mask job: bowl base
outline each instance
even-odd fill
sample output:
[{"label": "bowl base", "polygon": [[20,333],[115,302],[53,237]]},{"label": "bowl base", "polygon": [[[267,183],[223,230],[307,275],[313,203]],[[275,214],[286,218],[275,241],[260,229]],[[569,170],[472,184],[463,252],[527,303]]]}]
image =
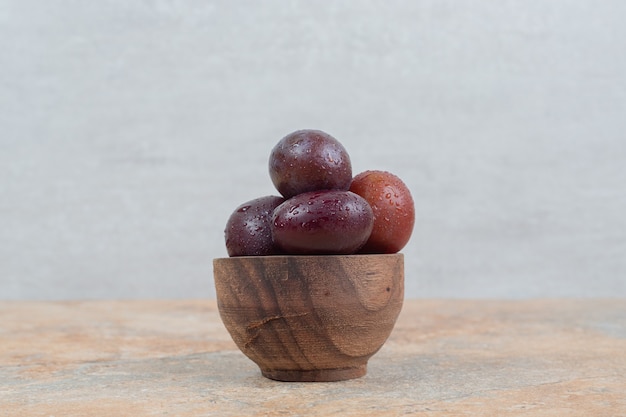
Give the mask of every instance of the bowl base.
[{"label": "bowl base", "polygon": [[364,376],[367,371],[367,365],[365,364],[357,367],[333,369],[301,370],[261,370],[263,376],[270,379],[286,382],[328,382],[339,381],[358,378]]}]

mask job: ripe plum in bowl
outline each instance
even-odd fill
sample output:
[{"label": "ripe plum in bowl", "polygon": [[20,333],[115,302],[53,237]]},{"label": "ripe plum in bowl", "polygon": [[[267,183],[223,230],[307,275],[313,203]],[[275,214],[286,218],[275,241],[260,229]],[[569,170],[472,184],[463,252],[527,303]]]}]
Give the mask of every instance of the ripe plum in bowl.
[{"label": "ripe plum in bowl", "polygon": [[259,366],[264,377],[285,381],[335,381],[365,376],[368,359],[381,348],[390,334],[402,307],[404,292],[404,258],[400,251],[408,241],[414,225],[414,204],[407,186],[395,175],[382,171],[368,171],[353,177],[350,157],[340,141],[323,131],[306,129],[292,132],[281,139],[271,151],[268,165],[270,177],[280,196],[264,196],[243,203],[230,215],[225,230],[225,241],[229,258],[213,259],[214,278],[219,311],[222,321],[240,350]]}]

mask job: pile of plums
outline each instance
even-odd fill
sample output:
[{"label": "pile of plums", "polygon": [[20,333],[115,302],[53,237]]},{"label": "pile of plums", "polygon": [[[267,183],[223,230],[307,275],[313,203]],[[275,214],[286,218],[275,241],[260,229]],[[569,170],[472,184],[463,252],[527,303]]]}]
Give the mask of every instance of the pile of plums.
[{"label": "pile of plums", "polygon": [[408,241],[413,229],[415,216],[413,199],[407,187],[397,176],[385,171],[370,170],[359,174],[353,178],[350,157],[341,143],[327,133],[317,130],[298,130],[286,136],[272,149],[269,160],[269,171],[271,179],[281,196],[265,196],[247,202],[237,207],[228,219],[225,231],[226,248],[229,256],[302,255],[395,253],[402,249]]}]

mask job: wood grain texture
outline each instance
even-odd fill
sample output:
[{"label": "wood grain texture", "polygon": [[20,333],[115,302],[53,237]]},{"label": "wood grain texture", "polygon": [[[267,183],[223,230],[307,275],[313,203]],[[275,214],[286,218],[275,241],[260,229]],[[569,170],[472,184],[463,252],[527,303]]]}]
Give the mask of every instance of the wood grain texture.
[{"label": "wood grain texture", "polygon": [[402,307],[404,292],[403,254],[387,255],[303,256],[286,256],[223,258],[214,260],[214,274],[219,311],[223,322],[240,350],[258,365],[265,376],[274,379],[289,381],[325,381],[349,379],[365,375],[368,359],[382,347],[391,332]]}]

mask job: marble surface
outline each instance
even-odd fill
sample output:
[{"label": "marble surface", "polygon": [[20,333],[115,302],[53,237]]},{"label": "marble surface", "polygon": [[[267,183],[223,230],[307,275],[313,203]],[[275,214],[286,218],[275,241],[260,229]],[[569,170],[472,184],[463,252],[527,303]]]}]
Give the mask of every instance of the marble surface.
[{"label": "marble surface", "polygon": [[626,416],[626,299],[589,299],[577,300],[479,301],[407,300],[393,333],[381,351],[370,360],[367,376],[359,379],[330,383],[282,383],[263,378],[256,366],[237,350],[222,324],[214,301],[195,300],[165,301],[0,302],[0,416],[214,416],[320,416],[335,415],[358,416],[405,415],[428,416],[528,415],[539,416]]},{"label": "marble surface", "polygon": [[222,231],[229,215],[240,203],[275,192],[266,169],[270,150],[285,134],[300,128],[318,128],[333,134],[349,150],[355,173],[368,169],[386,169],[403,178],[415,196],[417,218],[414,236],[405,250],[407,270],[406,293],[409,297],[442,298],[626,297],[626,163],[625,116],[626,112],[626,2],[619,0],[520,1],[396,0],[132,1],[2,0],[0,12],[0,299],[23,299],[216,298],[210,280],[210,257],[226,256]]}]

